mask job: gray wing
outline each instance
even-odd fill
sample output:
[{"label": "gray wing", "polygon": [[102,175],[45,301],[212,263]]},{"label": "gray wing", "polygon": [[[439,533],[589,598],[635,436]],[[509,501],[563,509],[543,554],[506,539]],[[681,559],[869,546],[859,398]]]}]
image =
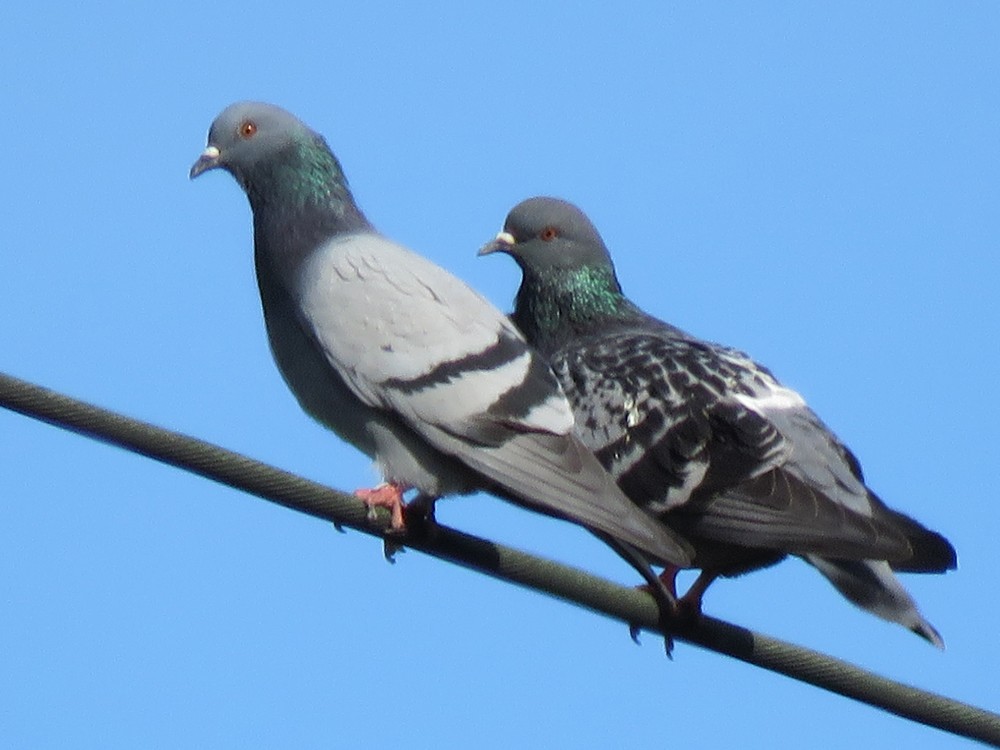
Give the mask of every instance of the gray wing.
[{"label": "gray wing", "polygon": [[579,340],[553,356],[553,368],[577,413],[578,433],[629,496],[655,512],[665,514],[681,533],[744,546],[853,559],[905,560],[913,554],[908,540],[892,523],[873,513],[869,495],[847,453],[794,392],[779,385],[770,374],[738,353],[653,330],[616,332]]},{"label": "gray wing", "polygon": [[329,363],[365,405],[392,412],[433,447],[455,457],[509,494],[537,509],[578,522],[634,546],[660,561],[684,565],[690,563],[690,547],[660,522],[627,500],[594,458],[572,434],[573,414],[554,377],[504,315],[458,279],[421,257],[379,236],[364,234],[331,241],[306,262],[297,291],[302,322]]}]

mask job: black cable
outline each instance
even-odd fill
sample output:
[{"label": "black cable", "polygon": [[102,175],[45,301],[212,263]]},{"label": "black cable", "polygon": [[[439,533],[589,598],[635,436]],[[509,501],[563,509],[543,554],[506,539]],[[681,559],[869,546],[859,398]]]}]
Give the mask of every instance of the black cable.
[{"label": "black cable", "polygon": [[[651,596],[584,572],[439,525],[414,524],[404,537],[386,536],[388,517],[384,512],[372,521],[365,505],[356,498],[206,442],[150,425],[0,373],[0,405],[25,415],[146,456],[248,492],[275,503],[444,559],[474,570],[545,593],[646,630],[662,633],[658,608]],[[668,634],[676,638],[854,699],[938,729],[1000,747],[1000,715],[885,678],[832,657],[705,616]]]}]

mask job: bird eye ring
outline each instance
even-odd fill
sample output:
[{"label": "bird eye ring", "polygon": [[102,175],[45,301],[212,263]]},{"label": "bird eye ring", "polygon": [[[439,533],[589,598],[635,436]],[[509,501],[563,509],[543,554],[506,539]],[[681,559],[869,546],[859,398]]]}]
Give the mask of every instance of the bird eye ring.
[{"label": "bird eye ring", "polygon": [[547,242],[552,240],[556,238],[558,234],[557,230],[553,226],[548,226],[540,232],[539,236],[542,240]]},{"label": "bird eye ring", "polygon": [[239,136],[244,139],[248,139],[254,136],[258,130],[256,123],[251,120],[245,120],[239,125],[238,132]]}]

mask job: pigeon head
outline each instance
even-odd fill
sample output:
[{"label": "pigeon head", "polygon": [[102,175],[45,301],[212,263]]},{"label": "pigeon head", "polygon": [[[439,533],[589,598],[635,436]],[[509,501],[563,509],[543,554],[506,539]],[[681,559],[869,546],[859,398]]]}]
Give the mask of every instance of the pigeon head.
[{"label": "pigeon head", "polygon": [[587,268],[604,270],[614,276],[613,264],[609,253],[599,233],[586,215],[574,205],[561,199],[546,197],[535,197],[521,202],[509,212],[502,230],[495,239],[480,250],[480,255],[502,252],[512,256],[526,274],[542,274]]},{"label": "pigeon head", "polygon": [[501,252],[513,257],[522,270],[522,282],[516,296],[512,319],[536,348],[546,354],[574,336],[599,329],[613,321],[628,321],[641,314],[622,293],[609,252],[596,228],[582,211],[572,204],[556,198],[536,197],[522,202],[510,210],[500,234],[478,252],[482,255]]},{"label": "pigeon head", "polygon": [[224,109],[213,122],[209,131],[207,147],[192,167],[189,174],[192,179],[209,170],[220,168],[230,172],[241,183],[267,170],[269,164],[289,158],[298,149],[316,147],[309,142],[322,139],[290,113],[276,106],[254,102],[239,102]]},{"label": "pigeon head", "polygon": [[280,107],[260,102],[239,102],[229,106],[216,117],[209,130],[207,146],[190,169],[191,179],[213,169],[222,169],[230,173],[246,192],[255,215],[294,214],[300,217],[303,209],[312,209],[317,222],[326,225],[332,221],[334,228],[348,229],[366,226],[366,221],[355,204],[340,164],[323,138],[295,116]]}]

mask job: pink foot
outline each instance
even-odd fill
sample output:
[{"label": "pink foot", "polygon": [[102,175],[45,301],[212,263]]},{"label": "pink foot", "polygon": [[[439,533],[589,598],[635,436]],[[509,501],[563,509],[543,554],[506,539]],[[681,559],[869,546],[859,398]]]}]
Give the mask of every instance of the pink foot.
[{"label": "pink foot", "polygon": [[391,529],[397,532],[404,531],[406,527],[403,514],[404,503],[402,498],[403,492],[407,489],[404,485],[393,482],[387,482],[371,489],[358,489],[353,494],[360,499],[368,506],[370,511],[377,507],[387,508],[391,514]]}]

